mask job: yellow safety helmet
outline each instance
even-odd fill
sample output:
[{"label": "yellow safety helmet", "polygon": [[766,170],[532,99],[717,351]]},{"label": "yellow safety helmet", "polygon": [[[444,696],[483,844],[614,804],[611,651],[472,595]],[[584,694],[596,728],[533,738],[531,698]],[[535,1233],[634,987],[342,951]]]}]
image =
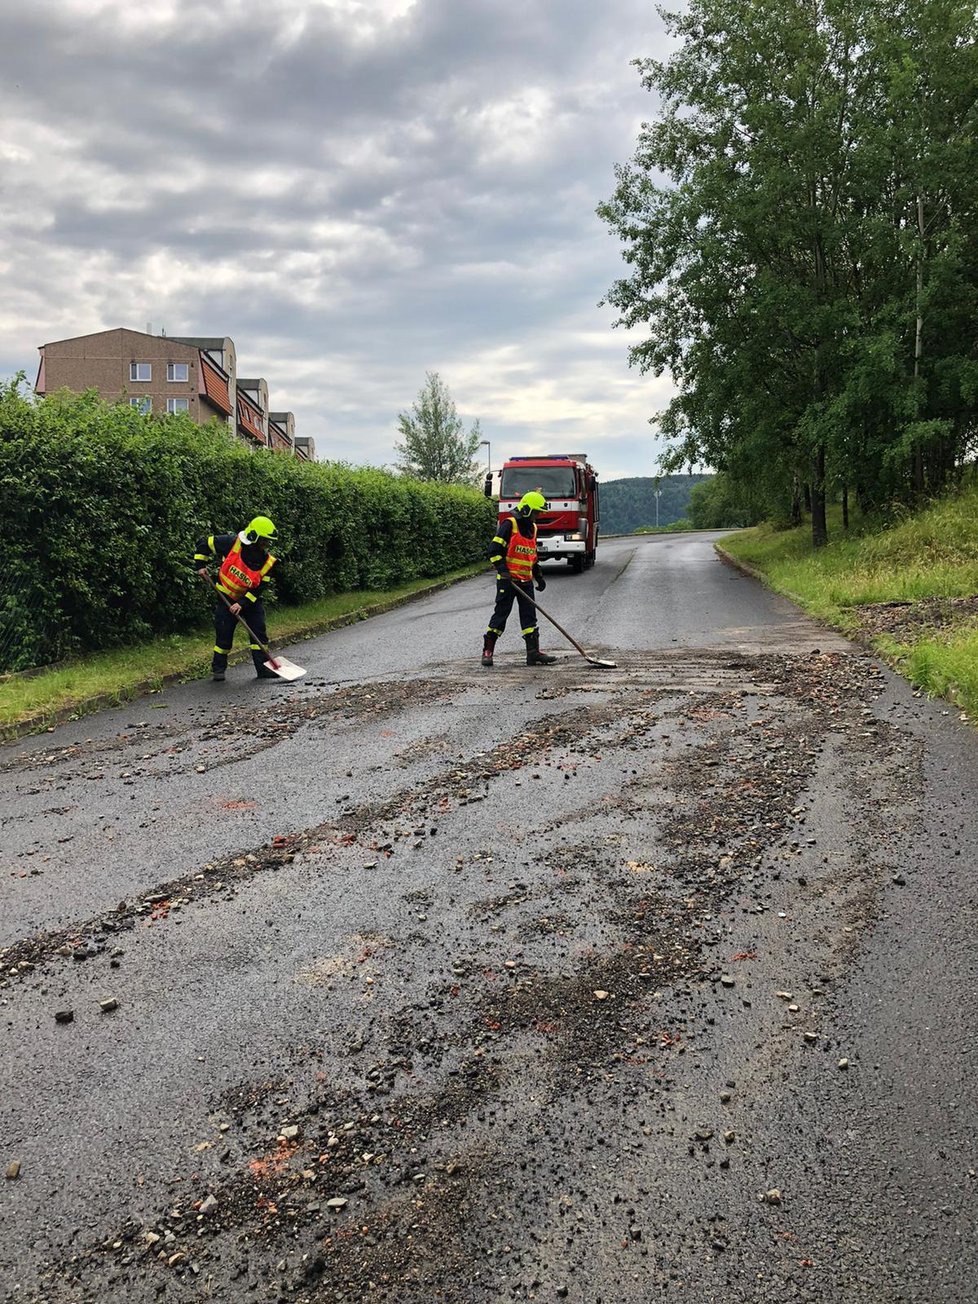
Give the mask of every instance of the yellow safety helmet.
[{"label": "yellow safety helmet", "polygon": [[546,506],[546,501],[542,494],[537,491],[529,491],[521,498],[518,508],[519,514],[523,516],[527,516],[533,511],[543,510]]},{"label": "yellow safety helmet", "polygon": [[271,540],[275,539],[276,535],[274,523],[266,516],[259,515],[254,518],[245,529],[244,534],[247,543],[254,543],[260,539]]}]

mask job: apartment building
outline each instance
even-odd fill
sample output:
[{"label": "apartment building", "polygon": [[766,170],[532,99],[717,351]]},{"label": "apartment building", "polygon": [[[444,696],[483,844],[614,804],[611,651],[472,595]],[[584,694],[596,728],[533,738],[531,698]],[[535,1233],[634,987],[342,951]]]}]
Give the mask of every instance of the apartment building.
[{"label": "apartment building", "polygon": [[251,439],[263,446],[268,446],[268,384],[262,377],[255,379],[240,379],[236,381],[238,435],[245,439]]},{"label": "apartment building", "polygon": [[268,417],[269,423],[269,440],[270,446],[279,448],[282,452],[292,448],[298,456],[305,456],[304,450],[300,445],[303,441],[296,441],[294,415],[290,412],[270,412]]},{"label": "apartment building", "polygon": [[217,418],[251,447],[271,447],[277,451],[309,459],[308,448],[296,444],[293,414],[279,412],[275,421],[270,417],[268,383],[262,379],[238,379],[235,343],[228,337],[165,336],[119,328],[42,344],[35,391],[40,397],[64,387],[78,392],[93,388],[108,402],[125,401],[142,412],[161,414],[184,413],[200,425]]}]

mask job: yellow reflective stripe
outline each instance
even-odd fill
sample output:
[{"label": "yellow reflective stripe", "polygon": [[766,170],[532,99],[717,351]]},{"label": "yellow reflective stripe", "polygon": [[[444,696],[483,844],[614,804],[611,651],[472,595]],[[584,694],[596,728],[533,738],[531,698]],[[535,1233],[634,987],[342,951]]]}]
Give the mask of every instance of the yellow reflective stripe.
[{"label": "yellow reflective stripe", "polygon": [[535,632],[537,625],[532,625],[529,627],[524,628],[521,632],[524,636],[531,633]]},{"label": "yellow reflective stripe", "polygon": [[258,601],[256,594],[250,591],[249,591],[244,594],[245,598],[252,603],[254,603]]},{"label": "yellow reflective stripe", "polygon": [[208,536],[208,545],[211,551],[211,555],[215,554],[214,536]]},{"label": "yellow reflective stripe", "polygon": [[252,651],[259,651],[264,650],[260,644],[252,643],[248,645]]},{"label": "yellow reflective stripe", "polygon": [[497,535],[498,536],[494,536],[492,541],[500,544],[501,545],[505,545],[505,540],[501,536]]},{"label": "yellow reflective stripe", "polygon": [[229,654],[233,650],[229,647],[225,648],[215,645],[213,649],[214,652],[220,654]]},{"label": "yellow reflective stripe", "polygon": [[276,558],[272,555],[270,553],[266,562],[259,572],[262,576],[266,575],[271,568],[275,564]]},{"label": "yellow reflective stripe", "polygon": [[199,561],[206,561],[210,559],[207,554],[194,553],[194,560]]},{"label": "yellow reflective stripe", "polygon": [[489,559],[492,564],[502,559],[503,555],[504,554],[500,553],[494,555]]}]

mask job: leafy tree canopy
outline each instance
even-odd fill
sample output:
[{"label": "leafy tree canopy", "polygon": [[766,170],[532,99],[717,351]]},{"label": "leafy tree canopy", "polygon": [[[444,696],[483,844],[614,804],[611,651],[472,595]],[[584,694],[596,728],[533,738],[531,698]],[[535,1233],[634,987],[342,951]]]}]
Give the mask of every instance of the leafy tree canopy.
[{"label": "leafy tree canopy", "polygon": [[763,491],[776,511],[809,493],[814,544],[826,542],[825,492],[852,487],[864,508],[940,492],[974,448],[978,416],[978,107],[978,17],[970,0],[690,0],[681,13],[662,13],[676,46],[668,62],[638,61],[644,86],[657,97],[657,115],[642,128],[634,159],[616,170],[616,193],[598,211],[622,241],[628,272],[606,295],[624,325],[639,332],[630,360],[644,370],[672,373],[679,392],[659,421],[672,446],[664,469],[703,462]]},{"label": "leafy tree canopy", "polygon": [[449,390],[437,372],[427,372],[425,382],[410,412],[401,412],[398,417],[398,430],[403,440],[394,446],[400,457],[396,467],[402,474],[414,479],[450,484],[474,485],[481,477],[474,459],[481,440],[481,428],[477,419],[466,434]]}]

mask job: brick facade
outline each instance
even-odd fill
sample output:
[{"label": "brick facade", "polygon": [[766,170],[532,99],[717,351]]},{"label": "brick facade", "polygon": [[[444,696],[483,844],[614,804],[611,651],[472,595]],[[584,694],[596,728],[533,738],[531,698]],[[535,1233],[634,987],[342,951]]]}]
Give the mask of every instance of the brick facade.
[{"label": "brick facade", "polygon": [[228,337],[170,337],[119,328],[40,345],[41,357],[35,391],[42,397],[64,387],[77,393],[94,388],[106,402],[128,401],[156,415],[182,410],[200,425],[215,419],[226,425],[252,447],[271,447],[283,453],[295,453],[293,414],[275,414],[285,420],[289,438],[282,439],[282,422],[271,423],[266,380],[237,380],[235,343]]}]

